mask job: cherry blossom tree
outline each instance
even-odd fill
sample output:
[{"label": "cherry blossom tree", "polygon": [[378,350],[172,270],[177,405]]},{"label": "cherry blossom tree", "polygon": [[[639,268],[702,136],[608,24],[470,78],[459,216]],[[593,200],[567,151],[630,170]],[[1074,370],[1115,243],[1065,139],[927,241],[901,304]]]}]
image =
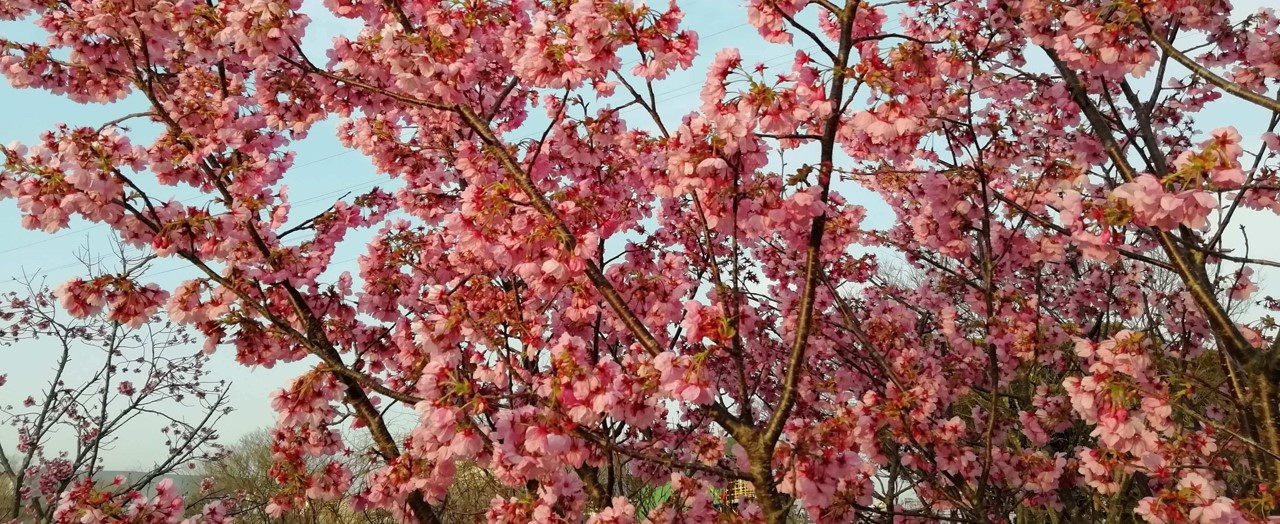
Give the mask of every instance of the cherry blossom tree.
[{"label": "cherry blossom tree", "polygon": [[[735,49],[701,50],[676,1],[659,7],[631,0],[325,0],[329,13],[363,24],[358,34],[334,38],[321,57],[300,45],[309,23],[299,0],[9,0],[0,19],[29,21],[50,34],[45,43],[4,39],[0,68],[12,84],[91,104],[141,98],[150,107],[94,128],[57,127],[30,144],[6,146],[0,195],[17,200],[25,227],[57,232],[74,217],[111,226],[131,245],[189,263],[199,276],[170,287],[124,277],[73,279],[57,291],[69,312],[134,323],[162,309],[248,366],[309,360],[315,365],[277,394],[273,451],[282,488],[271,507],[283,513],[310,499],[341,498],[354,481],[348,468],[307,471],[307,458],[343,452],[339,423],[368,431],[379,462],[353,503],[410,521],[438,523],[459,463],[474,462],[529,496],[494,497],[489,522],[783,521],[797,505],[817,521],[1026,521],[1262,522],[1276,510],[1280,463],[1280,338],[1270,317],[1232,316],[1240,301],[1256,301],[1255,275],[1279,264],[1250,251],[1277,212],[1277,140],[1280,21],[1272,10],[1249,13],[1219,0],[749,0],[744,15],[766,44],[789,45],[795,59],[781,66],[758,65]],[[340,200],[317,216],[295,217],[282,179],[294,163],[290,146],[330,118],[339,122],[340,139],[401,186]],[[699,53],[715,54],[694,112],[672,115],[658,88]],[[616,488],[621,468],[674,494],[645,515]],[[895,286],[873,278],[885,252],[902,258],[924,277],[916,287]],[[374,231],[356,275],[334,266],[336,247],[359,230]],[[709,493],[736,481],[751,483],[755,497],[734,507],[712,505]],[[398,404],[415,409],[419,420],[408,437],[395,438],[384,415]],[[858,187],[890,207],[892,226],[869,228]],[[1225,100],[1238,109],[1233,128],[1201,125]],[[196,207],[172,198],[180,187],[208,193],[212,202]],[[125,127],[135,119],[159,128],[155,139]],[[1255,316],[1280,306],[1264,299]]]},{"label": "cherry blossom tree", "polygon": [[[16,392],[12,383],[5,390],[7,399],[30,392],[20,404],[0,406],[0,415],[17,436],[13,449],[0,445],[0,467],[8,480],[4,518],[25,522],[151,522],[149,515],[183,516],[182,496],[164,476],[220,454],[215,425],[229,409],[226,385],[210,378],[205,366],[209,357],[197,351],[185,329],[154,316],[131,318],[131,325],[96,314],[76,319],[59,310],[53,291],[43,286],[42,278],[34,276],[15,281],[22,290],[6,292],[0,305],[0,319],[4,322],[0,340],[7,359],[52,364],[51,374],[43,391]],[[149,423],[164,436],[165,448],[151,451],[159,460],[134,480],[100,478],[108,454],[130,446],[123,436]],[[149,259],[120,257],[118,270],[110,278],[131,279],[144,272]],[[141,491],[154,486],[158,497],[149,501]],[[88,272],[96,272],[107,264],[87,263]]]}]

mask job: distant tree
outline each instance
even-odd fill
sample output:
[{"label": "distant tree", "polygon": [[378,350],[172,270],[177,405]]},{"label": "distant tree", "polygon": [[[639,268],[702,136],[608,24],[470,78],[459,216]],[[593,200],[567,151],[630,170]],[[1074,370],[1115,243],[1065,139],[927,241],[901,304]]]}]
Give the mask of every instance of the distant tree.
[{"label": "distant tree", "polygon": [[[273,515],[269,509],[273,498],[290,489],[306,489],[311,486],[291,486],[278,480],[280,463],[273,445],[274,436],[272,430],[262,429],[248,434],[229,447],[225,455],[201,464],[197,473],[210,481],[210,497],[228,500],[229,513],[242,523],[319,524],[394,522],[390,513],[382,511],[364,512],[353,511],[346,496],[323,500],[310,500],[307,504]],[[472,523],[484,516],[495,497],[509,498],[529,495],[529,491],[504,487],[492,473],[469,461],[457,463],[454,480],[442,502],[439,517],[444,524]],[[651,485],[632,475],[610,478],[602,474],[598,481],[603,485],[613,485],[617,493],[624,493],[636,506],[638,511],[646,512],[665,501],[665,496],[670,494],[669,487]],[[334,460],[351,470],[358,479],[377,467],[376,461],[356,453],[345,453],[339,455],[309,458],[305,477],[316,478]],[[354,481],[351,492],[359,491],[363,487]],[[616,471],[625,471],[624,465],[619,465]]]},{"label": "distant tree", "polygon": [[[324,522],[342,522],[343,510],[341,499],[311,500],[306,504],[291,509],[273,517],[268,512],[272,496],[284,489],[275,477],[274,465],[276,461],[273,450],[271,431],[259,430],[241,437],[235,444],[228,447],[226,455],[215,460],[203,462],[197,470],[212,483],[211,496],[229,500],[228,509],[230,514],[243,523],[274,522],[285,524],[294,524]],[[308,461],[309,474],[323,470],[324,464],[320,459]]]},{"label": "distant tree", "polygon": [[[137,505],[143,489],[150,487],[166,495],[177,495],[171,483],[154,486],[166,474],[222,454],[215,428],[219,419],[229,411],[226,383],[209,378],[208,357],[192,346],[193,338],[187,331],[156,316],[154,309],[126,320],[104,313],[69,317],[57,304],[53,294],[36,275],[15,279],[20,290],[4,293],[0,308],[0,340],[6,359],[48,359],[51,370],[47,386],[38,391],[5,391],[5,399],[24,398],[15,405],[0,405],[0,417],[16,434],[16,446],[8,448],[0,443],[0,466],[3,470],[0,516],[25,522],[79,521],[83,500],[60,510],[62,502],[86,498],[106,517],[130,518],[142,523],[147,504]],[[106,455],[122,444],[121,437],[126,427],[159,421],[166,447],[142,450],[156,455],[156,463],[141,474],[102,482],[100,475]],[[145,273],[151,258],[127,256],[121,250],[110,264],[82,257],[95,285],[111,286]],[[105,300],[121,305],[122,296],[109,293]],[[5,375],[0,375],[0,386],[7,382]],[[43,349],[52,344],[52,352]]]},{"label": "distant tree", "polygon": [[[198,471],[211,482],[210,496],[226,500],[229,513],[242,523],[318,524],[395,522],[387,511],[355,511],[349,503],[348,492],[326,499],[312,498],[305,504],[273,514],[272,501],[295,489],[308,490],[315,486],[282,484],[284,462],[276,454],[273,430],[262,429],[248,434],[227,448],[227,455],[202,463]],[[460,523],[472,522],[485,514],[494,496],[516,496],[517,490],[503,488],[489,473],[468,462],[457,464],[457,475],[439,514],[443,523]],[[317,478],[331,464],[338,464],[351,470],[357,479],[377,467],[376,461],[355,452],[331,456],[311,457],[306,461],[306,478]],[[363,487],[354,481],[349,491],[354,492]]]}]

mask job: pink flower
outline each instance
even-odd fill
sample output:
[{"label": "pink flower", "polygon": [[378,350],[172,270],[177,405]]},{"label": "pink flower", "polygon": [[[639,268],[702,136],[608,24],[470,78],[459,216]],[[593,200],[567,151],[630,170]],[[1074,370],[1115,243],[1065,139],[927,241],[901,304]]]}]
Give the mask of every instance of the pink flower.
[{"label": "pink flower", "polygon": [[1257,286],[1252,282],[1251,277],[1253,273],[1252,268],[1244,267],[1236,272],[1236,278],[1230,290],[1230,298],[1233,300],[1244,300],[1251,296],[1257,290]]},{"label": "pink flower", "polygon": [[636,509],[626,497],[613,497],[611,506],[605,508],[586,520],[588,524],[634,524],[636,521],[634,516]]},{"label": "pink flower", "polygon": [[554,259],[548,259],[541,266],[542,271],[549,276],[556,279],[562,278],[567,273],[567,268],[565,265]]},{"label": "pink flower", "polygon": [[73,279],[58,287],[54,292],[61,304],[72,316],[80,318],[89,316],[101,311],[106,302],[97,284],[92,281],[86,281],[79,279]]},{"label": "pink flower", "polygon": [[1161,210],[1163,201],[1166,195],[1158,179],[1149,175],[1138,176],[1133,182],[1122,184],[1112,191],[1112,197],[1126,201],[1134,210],[1135,215],[1145,222],[1154,218]]},{"label": "pink flower", "polygon": [[1211,501],[1191,509],[1188,516],[1192,521],[1201,524],[1247,524],[1249,521],[1232,500],[1224,497],[1216,497]]}]

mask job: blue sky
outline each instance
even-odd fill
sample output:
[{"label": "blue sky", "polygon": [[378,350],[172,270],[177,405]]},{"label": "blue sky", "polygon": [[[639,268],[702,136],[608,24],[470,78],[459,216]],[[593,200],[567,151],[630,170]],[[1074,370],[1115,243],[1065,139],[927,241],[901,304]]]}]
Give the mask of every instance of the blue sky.
[{"label": "blue sky", "polygon": [[[700,32],[700,55],[691,70],[675,73],[656,87],[666,121],[673,122],[697,107],[701,81],[712,56],[723,47],[740,47],[746,63],[788,64],[793,51],[786,46],[764,44],[746,22],[740,0],[696,0],[680,2],[686,13],[686,26]],[[307,139],[292,145],[298,157],[286,180],[294,205],[294,219],[319,213],[345,192],[357,194],[385,181],[359,153],[343,149],[336,140],[333,120],[319,124]],[[52,235],[20,229],[15,204],[0,201],[0,276],[40,273],[52,287],[76,275],[81,267],[71,254],[86,247],[105,254],[110,244],[109,230],[74,220],[70,228]],[[0,143],[29,142],[58,123],[93,126],[146,107],[138,98],[107,106],[76,104],[40,91],[15,90],[0,82],[0,114],[5,114],[6,125],[0,127]],[[276,417],[269,407],[269,394],[303,369],[298,364],[269,370],[244,368],[233,361],[234,351],[223,350],[214,355],[215,374],[232,382],[233,404],[237,410],[218,426],[227,444],[249,431],[271,424]],[[0,389],[0,405],[16,403],[46,382],[53,356],[46,345],[37,343],[14,347],[0,347],[9,384]],[[151,454],[162,441],[153,428],[144,423],[130,429],[123,444],[109,455],[109,469],[131,469],[147,466],[154,458]],[[350,21],[337,20],[320,11],[320,1],[306,0],[304,9],[313,19],[305,44],[313,56],[322,56],[328,40],[336,34],[353,34],[359,27]],[[1258,118],[1240,119],[1250,108],[1231,101],[1218,104],[1201,118],[1205,131],[1221,125],[1238,125],[1247,138],[1261,131],[1241,124],[1257,124]],[[153,280],[170,286],[192,274],[181,264],[162,260],[152,271]],[[368,236],[355,236],[335,255],[335,271],[356,270],[354,259],[362,252],[360,239]],[[856,191],[850,195],[871,210],[870,223],[881,226],[890,218],[883,204],[868,199],[866,192]],[[25,40],[42,39],[44,35],[21,23],[0,23],[0,35]],[[1280,259],[1280,245],[1254,237],[1254,253]],[[187,187],[169,193],[182,202],[199,202],[208,198]],[[0,443],[13,444],[12,427],[0,426]],[[1241,9],[1256,9],[1269,0],[1236,1]],[[144,124],[136,128],[139,143],[150,134]],[[640,123],[644,113],[632,110],[627,116]],[[0,280],[0,291],[13,285]]]}]

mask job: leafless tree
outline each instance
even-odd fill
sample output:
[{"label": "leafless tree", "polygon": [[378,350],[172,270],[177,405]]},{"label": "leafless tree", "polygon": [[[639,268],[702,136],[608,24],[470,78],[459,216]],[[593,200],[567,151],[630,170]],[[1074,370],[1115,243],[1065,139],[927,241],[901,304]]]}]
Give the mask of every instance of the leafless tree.
[{"label": "leafless tree", "polygon": [[[113,493],[144,489],[161,477],[222,453],[215,424],[229,411],[226,382],[212,380],[206,367],[208,360],[184,330],[157,317],[137,328],[97,315],[75,320],[59,309],[55,295],[42,277],[26,275],[15,279],[18,290],[0,294],[0,351],[10,352],[5,358],[50,359],[50,375],[45,387],[30,391],[4,391],[0,417],[16,434],[16,445],[9,449],[0,444],[0,467],[5,481],[0,483],[0,517],[28,522],[49,522],[62,494],[75,483],[99,477],[106,455],[119,446],[126,428],[158,422],[166,447],[155,450],[157,462],[141,474],[110,487]],[[148,269],[150,257],[132,256],[119,249],[110,258],[96,259],[86,252],[80,258],[93,275],[105,271],[137,277]],[[32,351],[51,343],[56,350]]]}]

